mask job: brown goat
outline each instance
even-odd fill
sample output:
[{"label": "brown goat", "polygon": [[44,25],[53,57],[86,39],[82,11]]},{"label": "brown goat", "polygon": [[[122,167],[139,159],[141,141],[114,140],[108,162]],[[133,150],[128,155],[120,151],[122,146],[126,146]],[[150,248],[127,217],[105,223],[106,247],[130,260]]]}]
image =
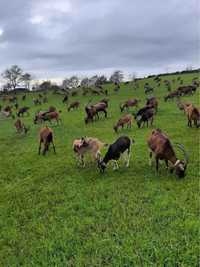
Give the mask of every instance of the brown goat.
[{"label": "brown goat", "polygon": [[191,105],[187,106],[185,110],[187,115],[188,121],[188,126],[191,127],[192,127],[192,121],[196,127],[200,127],[200,110],[199,112],[198,108],[194,107],[191,103]]},{"label": "brown goat", "polygon": [[25,124],[19,119],[18,118],[14,124],[15,127],[17,131],[17,133],[22,133],[24,130],[25,135],[29,130],[29,128],[25,126]]},{"label": "brown goat", "polygon": [[129,107],[135,107],[133,106],[138,107],[139,100],[137,99],[130,99],[124,102],[124,103],[120,105],[120,109],[122,113],[124,110],[125,109],[129,109]]},{"label": "brown goat", "polygon": [[69,111],[72,109],[78,109],[80,105],[80,102],[79,101],[75,101],[73,102],[69,105],[68,110]]},{"label": "brown goat", "polygon": [[58,124],[60,120],[61,121],[59,112],[53,111],[55,112],[40,112],[37,114],[36,115],[34,121],[35,125],[37,122],[48,121],[51,123],[52,120],[56,120],[57,124]]},{"label": "brown goat", "polygon": [[41,129],[40,128],[39,137],[39,148],[38,153],[39,155],[41,150],[41,146],[42,142],[44,146],[43,153],[44,156],[46,153],[49,149],[49,145],[52,143],[53,148],[55,154],[56,153],[55,146],[53,140],[53,133],[52,129],[46,126],[47,127],[45,127]]},{"label": "brown goat", "polygon": [[93,160],[97,160],[96,161],[100,159],[100,155],[101,155],[100,151],[103,147],[107,145],[100,141],[99,139],[90,137],[86,137],[86,138],[79,139],[75,139],[73,142],[73,149],[77,156],[78,161],[82,163],[81,164],[84,168],[85,164],[84,159],[84,155],[88,153],[92,155]]},{"label": "brown goat", "polygon": [[85,109],[87,116],[85,119],[85,121],[86,125],[89,121],[94,121],[94,118],[98,118],[99,120],[99,116],[98,114],[99,112],[103,112],[105,115],[105,119],[107,116],[107,104],[103,102],[100,102],[94,105],[88,106],[86,106]]},{"label": "brown goat", "polygon": [[[175,153],[171,143],[168,137],[159,129],[154,129],[151,133],[150,137],[149,137],[147,142],[150,149],[150,159],[152,159],[152,154],[156,155],[155,156],[156,164],[156,170],[158,171],[159,164],[159,160],[165,160],[165,162],[168,169],[168,161],[171,162],[172,166],[171,171],[175,170],[176,175],[179,177],[184,177],[185,175],[185,171],[187,167],[188,161],[188,157],[183,145],[179,144],[177,144],[178,148],[182,150],[184,154],[185,160],[185,161],[178,160]],[[152,160],[151,163],[152,165]]]},{"label": "brown goat", "polygon": [[127,114],[125,115],[119,119],[116,125],[115,124],[113,128],[116,133],[117,133],[119,127],[124,128],[124,125],[127,125],[127,128],[131,128],[132,123],[133,119],[132,115],[131,114]]}]

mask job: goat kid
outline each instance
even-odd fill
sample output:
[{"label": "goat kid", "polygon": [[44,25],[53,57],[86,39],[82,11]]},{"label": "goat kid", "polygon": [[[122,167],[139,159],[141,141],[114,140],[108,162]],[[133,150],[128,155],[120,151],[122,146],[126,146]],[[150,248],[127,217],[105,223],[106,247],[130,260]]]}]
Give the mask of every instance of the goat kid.
[{"label": "goat kid", "polygon": [[85,164],[84,158],[85,154],[90,154],[95,161],[99,159],[100,159],[101,152],[100,152],[103,147],[107,146],[108,145],[104,143],[99,140],[100,139],[89,137],[83,137],[80,139],[75,139],[73,142],[73,149],[77,156],[78,161],[78,163],[79,161],[84,168]]}]

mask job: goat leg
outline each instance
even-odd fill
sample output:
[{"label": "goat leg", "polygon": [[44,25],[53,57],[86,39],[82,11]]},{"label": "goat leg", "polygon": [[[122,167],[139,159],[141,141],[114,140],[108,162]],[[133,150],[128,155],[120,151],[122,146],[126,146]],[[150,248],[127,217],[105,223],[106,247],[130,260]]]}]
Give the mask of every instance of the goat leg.
[{"label": "goat leg", "polygon": [[42,141],[40,140],[38,152],[39,156],[40,155],[41,149],[41,145]]}]

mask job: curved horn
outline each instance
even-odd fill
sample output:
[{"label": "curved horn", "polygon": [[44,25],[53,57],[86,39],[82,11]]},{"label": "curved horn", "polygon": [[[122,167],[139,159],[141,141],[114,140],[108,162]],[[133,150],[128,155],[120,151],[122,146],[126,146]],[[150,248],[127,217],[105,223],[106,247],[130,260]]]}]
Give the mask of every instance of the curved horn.
[{"label": "curved horn", "polygon": [[185,149],[183,145],[184,144],[176,143],[174,144],[177,145],[178,148],[183,152],[186,164],[187,165],[189,161],[189,157],[188,154]]}]

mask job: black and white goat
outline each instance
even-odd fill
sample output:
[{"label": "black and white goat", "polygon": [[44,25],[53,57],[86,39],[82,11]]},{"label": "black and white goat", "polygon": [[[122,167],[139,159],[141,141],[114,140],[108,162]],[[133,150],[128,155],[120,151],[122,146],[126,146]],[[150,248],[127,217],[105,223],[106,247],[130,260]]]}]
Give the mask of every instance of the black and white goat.
[{"label": "black and white goat", "polygon": [[115,142],[109,146],[108,150],[103,159],[98,161],[98,166],[100,170],[100,172],[104,172],[104,171],[106,168],[107,163],[112,160],[114,164],[113,167],[114,171],[115,170],[119,168],[118,164],[117,160],[118,161],[122,153],[127,152],[126,167],[129,167],[130,154],[131,150],[131,144],[135,142],[134,141],[132,138],[132,141],[129,137],[125,136],[120,136]]}]

